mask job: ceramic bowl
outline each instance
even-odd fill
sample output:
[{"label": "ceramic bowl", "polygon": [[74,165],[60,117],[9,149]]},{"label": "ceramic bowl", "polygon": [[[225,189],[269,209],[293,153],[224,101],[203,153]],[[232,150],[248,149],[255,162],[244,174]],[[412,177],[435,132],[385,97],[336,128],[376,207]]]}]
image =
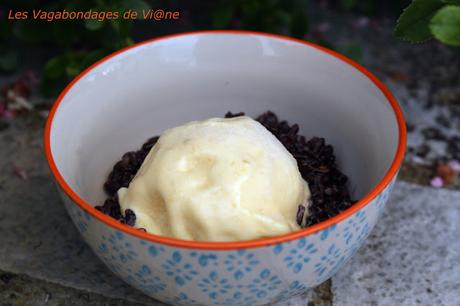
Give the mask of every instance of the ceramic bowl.
[{"label": "ceramic bowl", "polygon": [[[301,40],[261,33],[236,31],[209,31],[182,34],[153,39],[119,51],[101,60],[86,70],[70,83],[57,100],[50,113],[46,128],[45,146],[48,162],[60,188],[66,208],[84,239],[99,257],[114,273],[134,287],[161,301],[177,305],[258,305],[276,302],[301,293],[331,277],[359,248],[377,222],[390,193],[404,154],[406,139],[404,120],[397,102],[386,87],[362,66],[332,51]],[[113,164],[126,152],[137,148],[149,137],[160,134],[163,130],[189,121],[224,115],[228,111],[243,111],[254,117],[271,109],[282,118],[299,124],[303,135],[324,137],[334,146],[340,168],[349,176],[354,198],[361,199],[349,209],[328,220],[308,228],[280,236],[249,241],[231,242],[195,242],[151,235],[119,223],[93,208],[102,203],[105,197],[102,186]]]}]

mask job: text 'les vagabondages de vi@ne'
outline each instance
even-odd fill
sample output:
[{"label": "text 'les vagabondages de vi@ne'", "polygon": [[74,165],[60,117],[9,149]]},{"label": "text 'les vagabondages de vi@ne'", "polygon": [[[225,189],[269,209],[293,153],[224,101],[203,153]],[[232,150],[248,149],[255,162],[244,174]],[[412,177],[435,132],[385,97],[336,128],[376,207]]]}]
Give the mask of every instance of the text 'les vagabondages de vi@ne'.
[{"label": "text 'les vagabondages de vi@ne'", "polygon": [[52,22],[50,21],[67,20],[92,20],[99,21],[123,19],[124,20],[136,20],[136,19],[157,21],[168,20],[176,20],[180,19],[180,11],[171,11],[160,9],[146,9],[140,10],[128,9],[124,11],[99,11],[95,10],[81,11],[71,11],[67,10],[47,11],[38,9],[34,9],[30,11],[17,11],[9,9],[8,14],[8,20],[22,20],[31,19]]}]

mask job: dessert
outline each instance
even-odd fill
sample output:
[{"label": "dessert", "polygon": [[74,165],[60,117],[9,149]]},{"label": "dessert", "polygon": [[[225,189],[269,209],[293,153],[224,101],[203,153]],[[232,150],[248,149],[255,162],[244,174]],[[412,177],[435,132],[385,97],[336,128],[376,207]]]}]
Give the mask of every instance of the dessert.
[{"label": "dessert", "polygon": [[276,137],[258,122],[246,116],[240,116],[232,118],[214,118],[202,121],[195,121],[165,131],[146,157],[137,173],[128,186],[120,188],[117,193],[122,213],[129,209],[136,214],[135,226],[145,228],[148,232],[159,235],[189,240],[212,241],[237,241],[284,234],[301,228],[296,221],[296,213],[300,205],[306,206],[309,196],[308,184],[301,177],[296,161]]},{"label": "dessert", "polygon": [[315,137],[307,141],[303,136],[298,135],[299,127],[295,124],[291,126],[285,121],[279,121],[275,113],[267,112],[256,118],[260,124],[241,113],[235,114],[227,113],[226,119],[212,119],[201,122],[194,122],[167,131],[162,136],[149,139],[140,150],[126,153],[114,167],[104,187],[109,197],[102,206],[95,207],[121,222],[152,233],[184,239],[215,241],[229,241],[253,239],[281,234],[318,223],[339,213],[352,205],[347,184],[347,177],[337,169],[332,147],[326,144],[324,139]]}]

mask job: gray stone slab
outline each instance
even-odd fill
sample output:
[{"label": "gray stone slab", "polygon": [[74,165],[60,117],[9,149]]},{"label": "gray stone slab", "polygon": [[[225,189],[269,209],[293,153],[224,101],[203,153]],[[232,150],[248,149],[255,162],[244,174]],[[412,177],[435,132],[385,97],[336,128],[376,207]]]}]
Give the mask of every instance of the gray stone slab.
[{"label": "gray stone slab", "polygon": [[[111,273],[96,257],[82,239],[68,216],[60,199],[46,164],[42,148],[42,138],[41,129],[36,126],[42,122],[27,123],[17,121],[16,125],[0,133],[0,202],[0,269],[5,271],[22,274],[74,288],[96,293],[115,298],[121,298],[142,303],[155,304],[156,302],[126,284]],[[27,173],[27,180],[15,175],[15,170],[19,167]]]},{"label": "gray stone slab", "polygon": [[30,277],[25,275],[19,275],[0,271],[0,305],[7,306],[29,306],[84,306],[88,305],[95,306],[142,306],[146,304],[140,304],[125,300],[109,298],[98,294],[86,292],[36,279]]},{"label": "gray stone slab", "polygon": [[405,183],[398,183],[388,204],[384,215],[364,245],[357,254],[333,279],[333,304],[338,306],[357,305],[460,305],[460,192],[428,188]]},{"label": "gray stone slab", "polygon": [[[460,192],[432,189],[399,182],[396,187],[385,214],[359,253],[333,279],[334,305],[375,304],[392,306],[396,302],[405,305],[417,304],[417,300],[426,305],[455,305],[455,301],[460,301],[460,247],[457,222],[460,218]],[[30,124],[21,124],[0,133],[0,143],[5,145],[0,152],[0,238],[0,269],[11,272],[20,273],[66,286],[117,298],[148,304],[155,304],[156,302],[128,286],[110,273],[83,242],[64,210],[44,160],[41,143],[41,132]],[[316,305],[321,304],[328,305],[331,297],[329,283],[321,288],[287,302],[290,305],[307,305],[309,301]],[[21,167],[27,172],[28,178],[22,179],[14,174],[14,167]],[[23,129],[30,130],[26,134]]]}]

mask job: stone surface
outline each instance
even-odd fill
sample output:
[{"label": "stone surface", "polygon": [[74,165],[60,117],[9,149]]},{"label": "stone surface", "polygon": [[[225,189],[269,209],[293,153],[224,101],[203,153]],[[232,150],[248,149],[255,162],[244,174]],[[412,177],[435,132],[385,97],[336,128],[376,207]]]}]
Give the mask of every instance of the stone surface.
[{"label": "stone surface", "polygon": [[[366,304],[390,305],[396,301],[404,305],[415,304],[419,299],[423,304],[452,305],[452,301],[460,301],[460,242],[455,236],[458,232],[457,222],[460,218],[460,192],[434,189],[398,182],[383,217],[360,252],[332,279],[332,290],[329,282],[303,296],[292,299],[288,305],[329,305],[333,295],[335,305],[354,305],[358,302]],[[16,121],[12,127],[0,133],[0,144],[9,143],[0,153],[0,245],[0,269],[13,273],[26,274],[34,278],[57,283],[62,287],[49,287],[58,292],[65,292],[62,286],[71,287],[69,294],[75,289],[84,290],[73,297],[88,294],[103,295],[107,297],[107,302],[114,298],[146,304],[156,304],[153,300],[132,289],[110,273],[84,243],[65,212],[49,173],[42,151],[41,129],[42,120],[32,117]],[[22,289],[39,299],[43,299],[43,291],[33,289],[38,280],[34,280]],[[12,285],[3,284],[3,294],[15,291]],[[18,166],[28,174],[26,180],[17,175]],[[105,303],[102,296],[94,304]],[[14,286],[19,287],[27,282],[21,281]],[[40,286],[48,287],[46,282]]]},{"label": "stone surface", "polygon": [[[401,105],[405,116],[408,128],[408,148],[405,160],[411,165],[419,167],[421,171],[413,167],[411,172],[420,177],[423,183],[428,183],[436,174],[436,165],[452,159],[460,160],[460,102],[460,75],[457,70],[460,65],[460,56],[447,47],[435,41],[419,44],[411,44],[395,39],[393,32],[395,21],[388,18],[378,20],[329,12],[327,17],[319,16],[325,30],[322,36],[327,40],[333,42],[337,46],[353,46],[362,50],[363,55],[359,61],[388,86]],[[458,179],[446,188],[460,189],[460,180]],[[403,174],[404,179],[415,181],[410,175]]]},{"label": "stone surface", "polygon": [[[111,297],[146,303],[154,303],[151,299],[146,297],[117,278],[100,262],[82,240],[79,234],[68,216],[60,199],[45,160],[42,147],[42,129],[43,119],[31,116],[23,120],[15,120],[14,125],[0,134],[0,144],[8,144],[7,146],[1,145],[0,162],[0,243],[0,269],[5,271],[22,274],[74,288],[89,291]],[[23,171],[28,178],[21,178],[17,171]]]},{"label": "stone surface", "polygon": [[460,241],[457,237],[460,233],[460,192],[417,186],[405,183],[397,183],[383,216],[364,245],[357,254],[333,279],[334,305],[423,305],[460,305]]},{"label": "stone surface", "polygon": [[126,306],[140,306],[145,304],[134,303],[125,300],[108,298],[104,296],[67,287],[32,278],[25,275],[19,275],[0,271],[0,304],[4,306],[18,306],[22,305],[47,306],[58,306],[65,305],[74,306],[97,305]]}]

